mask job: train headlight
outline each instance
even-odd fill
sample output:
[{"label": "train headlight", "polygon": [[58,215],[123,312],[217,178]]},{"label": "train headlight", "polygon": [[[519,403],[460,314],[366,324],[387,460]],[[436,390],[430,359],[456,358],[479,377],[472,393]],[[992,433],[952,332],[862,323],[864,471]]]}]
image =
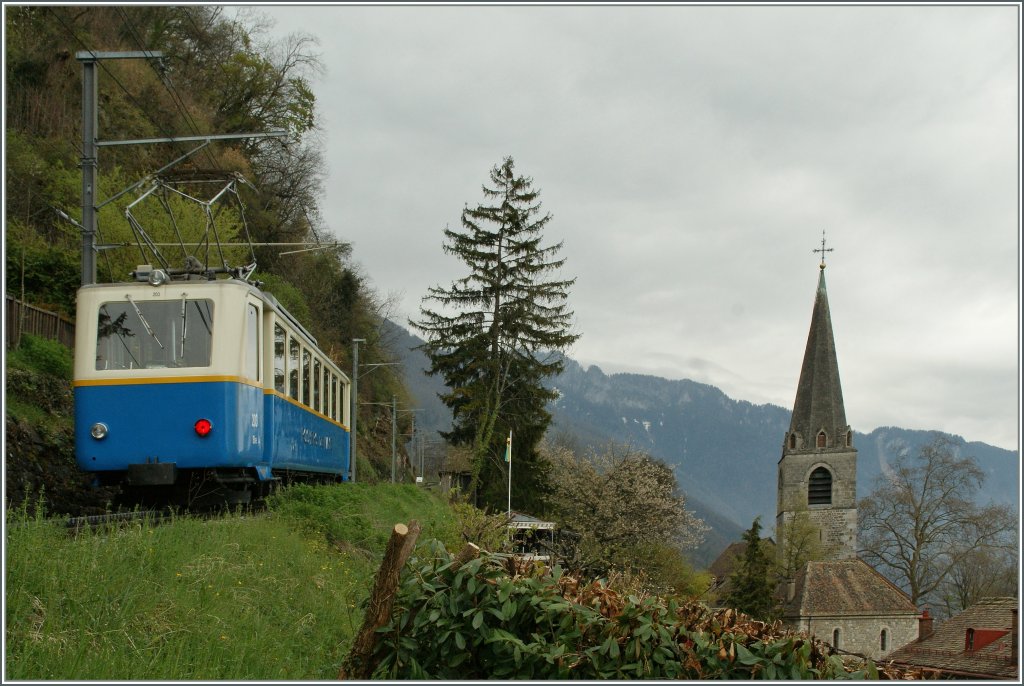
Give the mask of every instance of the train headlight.
[{"label": "train headlight", "polygon": [[93,438],[97,440],[101,440],[107,436],[108,432],[108,428],[105,424],[101,422],[96,422],[90,429],[90,433]]},{"label": "train headlight", "polygon": [[212,431],[212,423],[204,418],[196,421],[194,427],[195,432],[199,437],[204,438]]},{"label": "train headlight", "polygon": [[148,282],[151,286],[157,287],[168,281],[168,276],[166,272],[160,269],[154,269],[149,273]]}]

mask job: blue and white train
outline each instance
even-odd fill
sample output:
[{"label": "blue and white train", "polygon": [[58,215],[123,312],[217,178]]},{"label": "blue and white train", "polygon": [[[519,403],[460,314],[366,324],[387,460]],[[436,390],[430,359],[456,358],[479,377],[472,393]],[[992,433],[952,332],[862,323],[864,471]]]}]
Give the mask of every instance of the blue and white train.
[{"label": "blue and white train", "polygon": [[299,480],[349,480],[350,383],[348,377],[321,351],[312,335],[271,296],[248,282],[236,279],[171,280],[163,270],[139,267],[135,282],[87,285],[78,290],[74,375],[76,460],[81,469],[94,475],[96,484],[120,485],[127,502],[197,507],[217,503],[243,503],[266,494],[274,484]]}]

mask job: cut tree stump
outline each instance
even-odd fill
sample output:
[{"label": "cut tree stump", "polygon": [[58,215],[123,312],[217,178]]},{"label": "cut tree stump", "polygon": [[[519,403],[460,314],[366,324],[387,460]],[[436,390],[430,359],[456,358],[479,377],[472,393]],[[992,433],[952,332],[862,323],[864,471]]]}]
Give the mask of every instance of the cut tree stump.
[{"label": "cut tree stump", "polygon": [[393,607],[401,570],[412,553],[420,531],[420,524],[415,520],[411,520],[408,526],[398,522],[394,527],[385,551],[384,557],[376,575],[361,629],[356,636],[339,672],[338,679],[368,680],[378,664],[373,655],[378,639],[377,629],[389,621]]}]

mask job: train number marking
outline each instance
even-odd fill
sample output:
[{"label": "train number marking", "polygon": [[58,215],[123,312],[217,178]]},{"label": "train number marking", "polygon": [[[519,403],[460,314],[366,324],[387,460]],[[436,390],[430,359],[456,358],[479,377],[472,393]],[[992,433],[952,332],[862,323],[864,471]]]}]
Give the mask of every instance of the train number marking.
[{"label": "train number marking", "polygon": [[330,448],[330,436],[321,436],[317,433],[308,429],[304,429],[302,432],[302,440],[305,444],[318,446],[326,450]]}]

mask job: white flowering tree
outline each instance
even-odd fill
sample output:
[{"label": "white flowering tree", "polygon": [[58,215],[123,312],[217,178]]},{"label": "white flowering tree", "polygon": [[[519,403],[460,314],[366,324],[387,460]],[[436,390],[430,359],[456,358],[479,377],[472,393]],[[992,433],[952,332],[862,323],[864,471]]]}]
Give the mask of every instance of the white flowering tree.
[{"label": "white flowering tree", "polygon": [[670,467],[646,454],[628,447],[611,445],[602,450],[582,453],[568,446],[544,443],[541,453],[552,465],[551,482],[554,508],[558,521],[581,536],[580,544],[591,556],[607,564],[647,570],[653,566],[664,566],[651,559],[673,551],[678,558],[682,551],[697,547],[708,527],[693,512],[686,510],[685,498]]}]

